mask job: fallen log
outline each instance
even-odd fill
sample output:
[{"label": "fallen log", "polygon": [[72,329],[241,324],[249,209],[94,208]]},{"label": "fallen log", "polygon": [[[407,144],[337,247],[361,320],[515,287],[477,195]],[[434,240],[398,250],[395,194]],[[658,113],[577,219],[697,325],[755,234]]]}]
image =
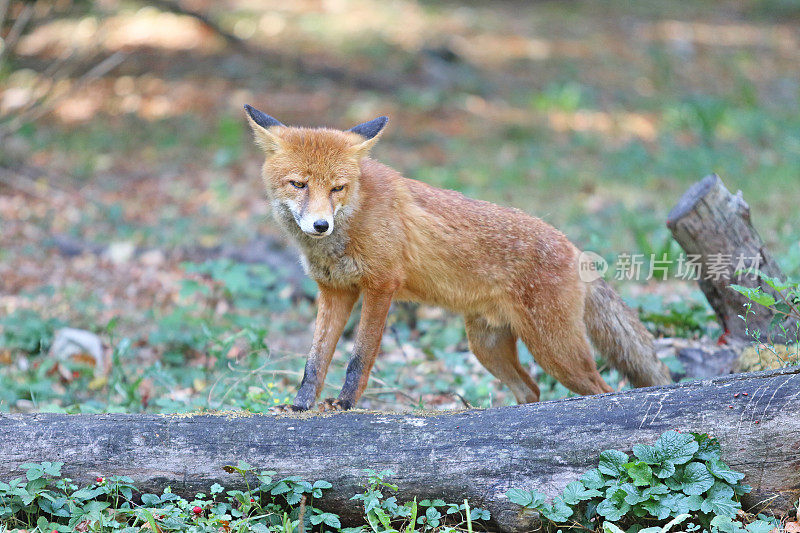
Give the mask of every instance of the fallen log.
[{"label": "fallen log", "polygon": [[225,472],[222,467],[243,460],[258,468],[334,483],[319,506],[348,518],[359,514],[359,503],[348,500],[363,489],[364,468],[393,469],[399,490],[398,500],[439,496],[447,501],[470,500],[471,504],[491,511],[495,525],[506,531],[531,530],[537,517],[522,512],[504,496],[508,488],[535,488],[552,496],[595,464],[600,451],[612,448],[630,451],[634,443],[652,443],[667,428],[710,433],[721,441],[723,459],[733,468],[744,473],[754,490],[744,501],[745,506],[786,511],[800,491],[800,366],[777,371],[732,375],[701,381],[510,407],[431,414],[387,414],[359,411],[336,414],[309,414],[276,416],[218,415],[124,415],[0,414],[0,481],[20,476],[19,465],[26,462],[64,461],[63,474],[83,483],[99,475],[129,475],[142,490],[160,492],[168,484],[173,491],[190,496],[218,482],[229,488],[240,487],[242,478]]}]

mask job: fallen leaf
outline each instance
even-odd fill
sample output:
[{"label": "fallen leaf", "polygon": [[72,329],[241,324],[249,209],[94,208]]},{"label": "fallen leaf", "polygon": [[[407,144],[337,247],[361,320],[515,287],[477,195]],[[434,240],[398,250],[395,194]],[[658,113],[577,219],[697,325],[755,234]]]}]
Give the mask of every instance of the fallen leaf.
[{"label": "fallen leaf", "polygon": [[193,381],[193,389],[198,392],[204,390],[206,386],[206,382],[204,380],[197,378],[196,377]]},{"label": "fallen leaf", "polygon": [[93,379],[89,382],[88,387],[91,390],[95,391],[100,390],[108,384],[108,380],[105,376],[101,376]]}]

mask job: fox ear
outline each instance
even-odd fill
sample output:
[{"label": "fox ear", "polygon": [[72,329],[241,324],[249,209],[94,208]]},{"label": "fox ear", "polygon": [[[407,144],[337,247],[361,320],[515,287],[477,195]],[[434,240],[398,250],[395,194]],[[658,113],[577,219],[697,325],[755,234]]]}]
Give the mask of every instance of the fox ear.
[{"label": "fox ear", "polygon": [[378,139],[388,121],[388,117],[382,116],[372,120],[358,125],[347,131],[358,134],[362,139],[352,147],[359,157],[365,156]]},{"label": "fox ear", "polygon": [[280,138],[270,129],[277,126],[283,127],[286,126],[276,119],[256,109],[249,105],[244,106],[249,122],[254,134],[256,143],[269,154],[277,151],[280,147]]}]

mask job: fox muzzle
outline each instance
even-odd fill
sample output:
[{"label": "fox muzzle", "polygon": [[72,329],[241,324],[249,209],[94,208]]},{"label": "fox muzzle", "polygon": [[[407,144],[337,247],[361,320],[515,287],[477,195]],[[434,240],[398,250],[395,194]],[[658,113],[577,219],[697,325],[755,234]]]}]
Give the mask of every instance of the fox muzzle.
[{"label": "fox muzzle", "polygon": [[318,216],[309,214],[309,215],[298,217],[294,217],[303,232],[312,237],[320,238],[331,234],[333,230],[334,224],[332,218]]}]

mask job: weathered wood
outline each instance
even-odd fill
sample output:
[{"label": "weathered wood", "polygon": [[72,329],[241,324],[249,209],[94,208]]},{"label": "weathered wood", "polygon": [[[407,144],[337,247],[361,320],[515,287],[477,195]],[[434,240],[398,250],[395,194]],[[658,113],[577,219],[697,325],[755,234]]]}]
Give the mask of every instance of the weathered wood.
[{"label": "weathered wood", "polygon": [[[657,338],[655,344],[658,357],[662,360],[669,357],[677,359],[681,364],[681,370],[672,372],[673,381],[678,381],[685,378],[698,379],[705,379],[727,374],[738,371],[745,371],[745,369],[737,370],[737,366],[741,358],[742,352],[746,345],[743,343],[735,345],[727,344],[720,345],[715,341],[708,339],[686,339],[685,338]],[[764,370],[767,368],[754,368],[746,370]],[[776,357],[775,361],[779,362]]]},{"label": "weathered wood", "polygon": [[800,364],[800,356],[796,345],[771,344],[769,348],[761,347],[753,343],[726,343],[720,344],[712,340],[703,338],[699,339],[669,338],[657,338],[655,342],[657,355],[660,359],[675,358],[681,363],[679,370],[671,372],[674,382],[685,378],[698,379],[705,379],[732,373],[774,370],[787,366]]},{"label": "weathered wood", "polygon": [[[748,301],[744,296],[729,288],[731,283],[752,287],[761,287],[765,292],[775,295],[774,291],[757,276],[750,274],[735,275],[735,271],[755,267],[768,276],[785,279],[785,275],[765,248],[763,241],[751,223],[750,209],[739,191],[736,195],[730,193],[717,175],[712,174],[691,186],[668,215],[667,225],[675,238],[688,255],[698,257],[700,266],[698,283],[718,317],[725,333],[723,338],[734,343],[752,341],[752,335],[745,330],[760,331],[762,340],[768,340],[773,313],[768,308],[753,305],[746,324],[739,316],[744,314],[744,306]],[[787,323],[787,328],[797,327]]]},{"label": "weathered wood", "polygon": [[786,510],[800,490],[800,367],[778,371],[726,376],[710,380],[517,406],[429,415],[352,412],[329,415],[264,416],[65,415],[58,414],[0,415],[0,480],[20,476],[19,465],[28,461],[64,461],[63,473],[84,483],[99,475],[129,475],[145,490],[160,491],[167,485],[183,495],[207,490],[214,481],[230,487],[242,485],[239,477],[224,472],[222,466],[244,460],[258,468],[299,475],[309,480],[326,479],[335,485],[320,506],[347,515],[358,513],[358,504],[348,498],[361,490],[365,468],[395,470],[400,500],[421,497],[441,497],[451,502],[469,498],[473,505],[487,508],[504,531],[530,528],[534,518],[509,502],[504,494],[510,487],[535,488],[552,496],[594,464],[600,451],[611,448],[629,451],[634,443],[653,442],[666,429],[708,432],[720,439],[724,459],[755,488],[744,505],[756,505],[773,496],[772,507]]}]

